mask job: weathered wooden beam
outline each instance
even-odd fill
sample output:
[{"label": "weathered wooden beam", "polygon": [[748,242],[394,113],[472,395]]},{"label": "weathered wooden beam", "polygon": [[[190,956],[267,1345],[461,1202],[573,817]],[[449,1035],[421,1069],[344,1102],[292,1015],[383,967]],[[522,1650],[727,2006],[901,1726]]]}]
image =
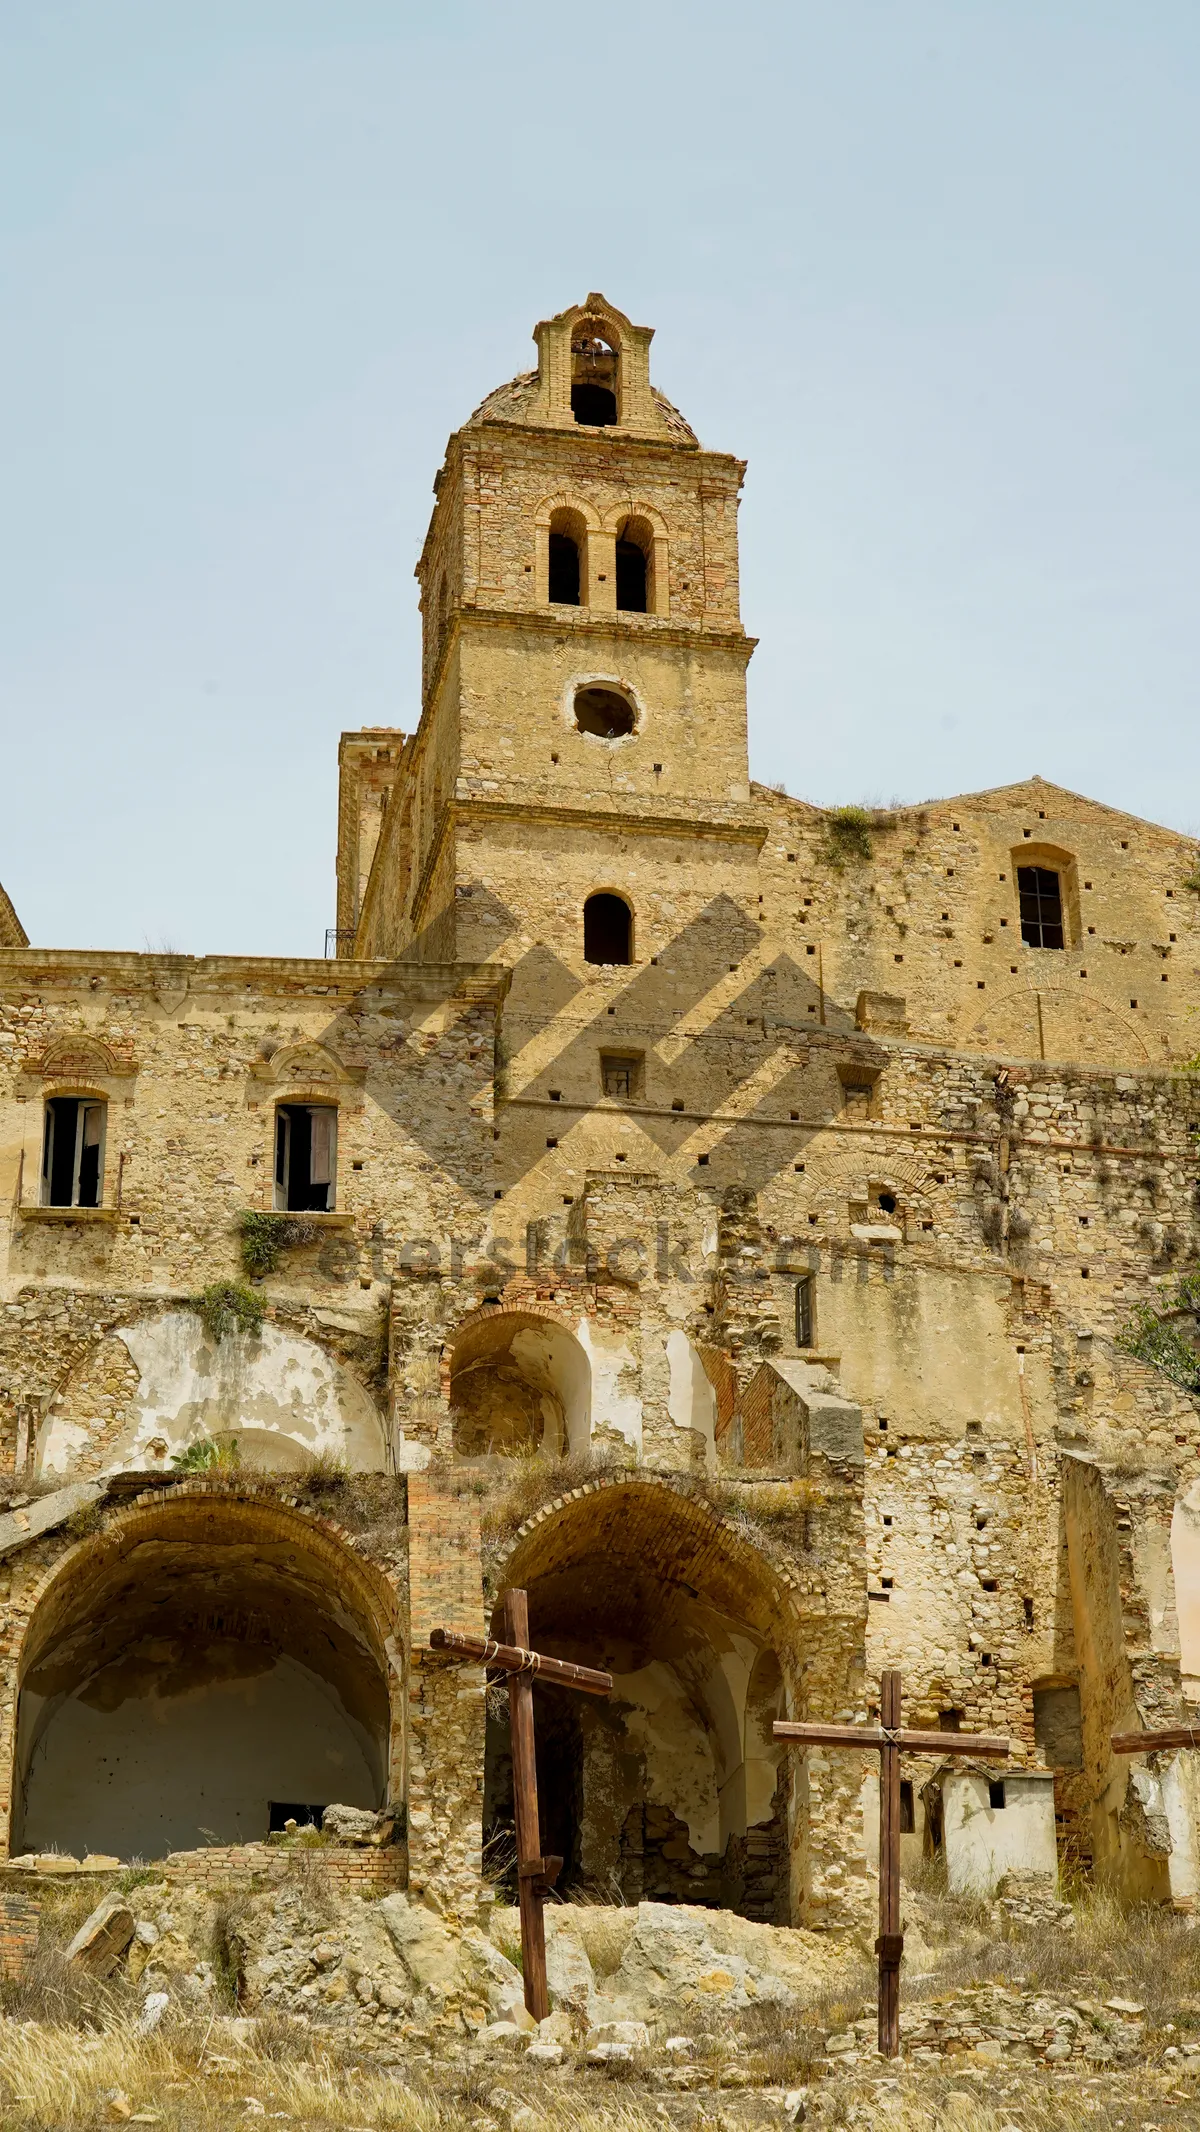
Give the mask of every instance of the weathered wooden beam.
[{"label": "weathered wooden beam", "polygon": [[1115,1754],[1136,1754],[1171,1748],[1200,1748],[1200,1728],[1180,1726],[1145,1732],[1115,1733],[1111,1735],[1111,1748]]},{"label": "weathered wooden beam", "polygon": [[881,1726],[860,1726],[780,1721],[773,1725],[774,1736],[802,1746],[824,1746],[879,1751],[888,1746],[894,1746],[905,1752],[927,1755],[960,1755],[983,1758],[1007,1758],[1012,1752],[1011,1741],[1000,1736],[963,1734],[903,1727],[886,1734]]},{"label": "weathered wooden beam", "polygon": [[468,1633],[436,1628],[431,1631],[429,1642],[432,1650],[481,1660],[490,1668],[511,1674],[524,1674],[598,1695],[611,1694],[614,1679],[610,1674],[528,1651],[520,1646],[501,1644],[493,1640]]}]

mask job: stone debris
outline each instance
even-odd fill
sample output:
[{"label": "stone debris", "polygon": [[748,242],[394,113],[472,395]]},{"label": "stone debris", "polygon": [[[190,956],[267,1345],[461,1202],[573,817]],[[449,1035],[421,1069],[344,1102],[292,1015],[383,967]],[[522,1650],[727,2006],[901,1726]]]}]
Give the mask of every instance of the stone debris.
[{"label": "stone debris", "polygon": [[97,1977],[106,1977],[114,1971],[134,1936],[135,1920],[132,1912],[120,1897],[108,1896],[100,1902],[73,1938],[66,1951],[66,1961]]}]

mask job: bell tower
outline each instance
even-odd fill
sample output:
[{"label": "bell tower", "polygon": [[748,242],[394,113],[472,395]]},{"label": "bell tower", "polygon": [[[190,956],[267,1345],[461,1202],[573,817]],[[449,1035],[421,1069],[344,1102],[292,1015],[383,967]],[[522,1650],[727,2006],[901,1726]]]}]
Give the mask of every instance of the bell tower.
[{"label": "bell tower", "polygon": [[687,421],[650,381],[651,328],[639,327],[597,293],[536,327],[537,368],[494,390],[450,441],[435,486],[435,506],[417,571],[423,623],[422,719],[398,763],[358,921],[355,954],[514,963],[536,945],[568,964],[585,964],[604,944],[587,910],[597,895],[624,902],[630,914],[623,960],[642,962],[676,928],[691,894],[708,895],[753,863],[762,829],[749,823],[745,675],[753,644],[740,626],[736,510],[745,466],[730,455],[703,450]]}]

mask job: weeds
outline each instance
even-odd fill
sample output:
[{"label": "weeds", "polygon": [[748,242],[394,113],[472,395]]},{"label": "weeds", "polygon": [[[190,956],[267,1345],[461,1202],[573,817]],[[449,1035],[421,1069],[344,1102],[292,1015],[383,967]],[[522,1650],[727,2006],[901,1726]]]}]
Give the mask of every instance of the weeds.
[{"label": "weeds", "polygon": [[241,1459],[237,1438],[221,1442],[202,1437],[175,1454],[171,1461],[173,1469],[180,1473],[225,1472],[241,1467]]},{"label": "weeds", "polygon": [[872,829],[875,825],[874,817],[869,810],[860,806],[845,806],[829,810],[824,817],[824,841],[817,854],[819,860],[839,873],[850,863],[862,864],[870,863],[873,857]]},{"label": "weeds", "polygon": [[279,1213],[245,1209],[239,1216],[240,1249],[243,1269],[251,1277],[262,1278],[275,1270],[282,1250],[309,1243],[317,1233],[315,1224],[305,1219]]},{"label": "weeds", "polygon": [[254,1292],[240,1284],[228,1282],[217,1282],[209,1285],[198,1295],[190,1299],[190,1307],[198,1313],[210,1337],[218,1343],[228,1336],[238,1333],[253,1335],[260,1332],[265,1316],[265,1304]]},{"label": "weeds", "polygon": [[244,1982],[245,1948],[242,1932],[247,1906],[245,1897],[223,1896],[217,1899],[210,1934],[209,1959],[214,1977],[218,2003],[230,2011],[235,2010],[240,2002]]},{"label": "weeds", "polygon": [[351,1471],[344,1461],[322,1453],[302,1475],[288,1477],[288,1494],[317,1512],[336,1519],[375,1552],[398,1552],[406,1543],[407,1515],[407,1488],[403,1476]]}]

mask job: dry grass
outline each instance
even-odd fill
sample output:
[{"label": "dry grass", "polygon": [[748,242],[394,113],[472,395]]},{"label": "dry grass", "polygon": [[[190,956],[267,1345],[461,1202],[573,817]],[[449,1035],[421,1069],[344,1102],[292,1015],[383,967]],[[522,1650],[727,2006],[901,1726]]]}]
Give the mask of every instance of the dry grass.
[{"label": "dry grass", "polygon": [[1090,1893],[1075,1905],[1073,1931],[1052,1923],[1024,1928],[1018,1938],[1005,1938],[979,1927],[991,1913],[945,1900],[936,1906],[925,1900],[926,1915],[936,1907],[954,1955],[939,1962],[932,1974],[906,1984],[907,2000],[994,1981],[1065,1998],[1123,1996],[1145,2005],[1148,2020],[1157,2025],[1170,2021],[1186,2036],[1200,2028],[1200,1931],[1162,1906],[1123,1907],[1110,1894]]}]

